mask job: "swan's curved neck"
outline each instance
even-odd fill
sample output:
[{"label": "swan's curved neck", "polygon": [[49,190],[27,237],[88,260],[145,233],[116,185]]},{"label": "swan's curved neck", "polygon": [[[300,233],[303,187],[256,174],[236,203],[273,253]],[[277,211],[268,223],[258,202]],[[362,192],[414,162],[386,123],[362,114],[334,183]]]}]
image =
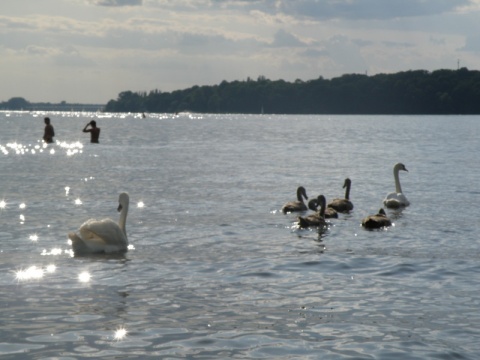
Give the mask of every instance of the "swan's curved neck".
[{"label": "swan's curved neck", "polygon": [[402,193],[401,184],[400,185],[399,175],[399,171],[398,169],[394,169],[394,175],[395,183],[396,193]]},{"label": "swan's curved neck", "polygon": [[345,198],[347,200],[349,200],[349,196],[350,190],[351,185],[348,183],[347,185],[346,183]]},{"label": "swan's curved neck", "polygon": [[325,210],[326,206],[325,202],[322,202],[321,205],[319,213],[320,216],[323,220],[325,217]]},{"label": "swan's curved neck", "polygon": [[122,205],[122,208],[119,219],[119,226],[125,235],[126,235],[126,221],[128,213],[128,210],[129,204],[124,204],[126,205]]},{"label": "swan's curved neck", "polygon": [[303,203],[304,202],[303,198],[304,200],[304,192],[303,194],[302,190],[298,190],[297,193],[297,199],[298,201]]}]

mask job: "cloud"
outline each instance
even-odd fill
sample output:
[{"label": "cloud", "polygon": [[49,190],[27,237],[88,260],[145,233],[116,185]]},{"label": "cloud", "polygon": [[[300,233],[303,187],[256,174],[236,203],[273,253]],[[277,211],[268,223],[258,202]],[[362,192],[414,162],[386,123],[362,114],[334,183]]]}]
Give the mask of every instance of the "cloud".
[{"label": "cloud", "polygon": [[480,52],[480,35],[475,34],[467,37],[466,40],[465,45],[459,50],[470,52]]},{"label": "cloud", "polygon": [[358,46],[347,37],[338,35],[331,38],[326,45],[326,51],[328,52],[329,56],[341,73],[352,72],[359,72],[363,73],[368,67],[362,55]]},{"label": "cloud", "polygon": [[273,47],[302,47],[308,45],[301,41],[294,35],[282,29],[281,29],[276,32],[274,36],[274,40],[272,44]]},{"label": "cloud", "polygon": [[[480,52],[480,38],[478,31],[480,0],[72,0],[58,4],[58,0],[23,0],[7,2],[0,15],[0,32],[2,36],[0,64],[6,77],[0,86],[0,100],[9,98],[14,90],[33,101],[41,100],[38,96],[50,101],[66,97],[80,101],[107,101],[123,90],[146,91],[157,88],[165,92],[196,85],[211,84],[263,75],[271,79],[296,79],[329,78],[347,73],[366,73],[391,72],[420,68],[432,70],[447,66],[461,58],[463,66],[478,67]],[[31,82],[49,84],[49,90],[41,93],[28,86]],[[75,77],[76,87],[66,86],[64,80],[70,72],[82,75]],[[90,91],[94,83],[97,91]],[[18,90],[10,88],[14,83]]]},{"label": "cloud", "polygon": [[413,48],[415,45],[413,43],[407,42],[386,41],[384,41],[380,43],[382,44],[388,48],[396,48],[394,49],[403,48]]},{"label": "cloud", "polygon": [[142,4],[142,0],[91,0],[92,4],[99,6],[115,7],[130,6],[141,6]]},{"label": "cloud", "polygon": [[470,4],[471,0],[362,0],[326,0],[322,1],[308,0],[282,0],[277,2],[277,9],[288,14],[294,14],[312,18],[321,19],[389,19],[407,17],[427,16],[454,11],[459,8]]},{"label": "cloud", "polygon": [[303,56],[311,58],[315,58],[324,57],[328,56],[328,52],[324,49],[318,49],[310,48],[300,53],[300,56]]}]

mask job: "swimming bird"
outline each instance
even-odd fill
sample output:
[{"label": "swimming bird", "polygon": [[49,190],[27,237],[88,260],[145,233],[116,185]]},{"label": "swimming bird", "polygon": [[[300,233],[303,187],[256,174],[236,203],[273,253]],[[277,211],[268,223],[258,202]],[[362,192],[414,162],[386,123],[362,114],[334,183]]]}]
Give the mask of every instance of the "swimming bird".
[{"label": "swimming bird", "polygon": [[347,177],[344,182],[343,188],[345,188],[345,198],[342,199],[338,198],[331,201],[327,206],[334,209],[338,212],[346,213],[352,210],[353,210],[353,204],[349,199],[350,190],[351,186],[351,180]]},{"label": "swimming bird", "polygon": [[400,170],[409,172],[408,171],[403,163],[396,163],[393,169],[395,184],[396,191],[388,194],[385,198],[383,202],[387,208],[399,208],[408,206],[410,204],[407,198],[402,192],[402,190],[399,178],[399,172]]},{"label": "swimming bird", "polygon": [[307,207],[304,202],[303,198],[308,199],[305,188],[301,186],[297,188],[297,201],[288,202],[282,206],[282,211],[284,214],[292,212],[306,211]]},{"label": "swimming bird", "polygon": [[363,219],[362,222],[362,226],[366,228],[367,229],[377,229],[385,227],[391,226],[392,224],[391,220],[388,218],[383,208],[380,208],[379,212],[377,214],[368,216]]},{"label": "swimming bird", "polygon": [[126,233],[126,220],[128,212],[129,202],[129,196],[126,192],[119,195],[119,205],[117,209],[120,213],[118,224],[109,218],[101,220],[89,219],[81,225],[77,233],[72,232],[67,235],[72,242],[72,248],[75,254],[110,253],[126,251],[128,246],[128,239]]},{"label": "swimming bird", "polygon": [[[336,210],[332,208],[327,207],[325,210],[325,218],[338,218],[338,214]],[[319,196],[315,199],[311,199],[308,204],[308,208],[314,211],[317,211],[317,209],[320,203]]]},{"label": "swimming bird", "polygon": [[327,225],[325,218],[326,200],[323,195],[318,195],[318,204],[320,207],[319,211],[311,215],[304,217],[298,217],[298,224],[300,228],[315,227],[323,227]]}]

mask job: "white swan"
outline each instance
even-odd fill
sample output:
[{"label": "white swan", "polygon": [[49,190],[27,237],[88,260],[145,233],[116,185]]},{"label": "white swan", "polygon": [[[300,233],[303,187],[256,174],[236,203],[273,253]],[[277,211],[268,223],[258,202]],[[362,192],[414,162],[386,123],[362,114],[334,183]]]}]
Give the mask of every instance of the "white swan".
[{"label": "white swan", "polygon": [[126,192],[119,195],[119,202],[118,211],[121,211],[118,224],[109,218],[101,220],[89,219],[81,225],[78,234],[73,232],[67,235],[72,242],[72,247],[75,254],[107,253],[122,252],[127,250],[128,246],[128,239],[126,233],[126,220],[128,212],[129,202],[129,196]]},{"label": "white swan", "polygon": [[395,184],[396,191],[388,194],[383,201],[384,205],[388,208],[398,208],[408,206],[410,203],[406,197],[402,192],[402,190],[399,178],[399,170],[408,171],[403,163],[396,163],[393,169]]}]

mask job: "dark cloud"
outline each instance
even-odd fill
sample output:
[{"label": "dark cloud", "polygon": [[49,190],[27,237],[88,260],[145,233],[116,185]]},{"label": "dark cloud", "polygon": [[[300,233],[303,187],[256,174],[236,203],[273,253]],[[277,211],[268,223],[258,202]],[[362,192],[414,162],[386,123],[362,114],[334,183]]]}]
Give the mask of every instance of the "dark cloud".
[{"label": "dark cloud", "polygon": [[100,6],[110,6],[114,7],[129,6],[141,6],[143,0],[95,0],[93,4]]}]

